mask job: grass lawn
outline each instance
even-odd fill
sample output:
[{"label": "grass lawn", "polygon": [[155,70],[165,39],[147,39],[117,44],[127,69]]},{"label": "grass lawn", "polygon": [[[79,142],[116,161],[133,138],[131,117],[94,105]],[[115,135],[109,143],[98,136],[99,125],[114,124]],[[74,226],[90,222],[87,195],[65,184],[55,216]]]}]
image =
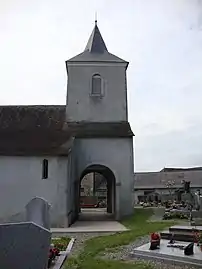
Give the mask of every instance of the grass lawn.
[{"label": "grass lawn", "polygon": [[147,263],[139,262],[133,263],[129,263],[118,261],[105,260],[97,258],[97,255],[102,252],[106,249],[110,251],[109,249],[114,249],[120,246],[129,244],[134,241],[139,237],[150,234],[151,232],[155,232],[163,229],[168,226],[173,225],[173,222],[147,222],[148,218],[152,215],[152,209],[135,209],[135,214],[128,219],[121,223],[132,230],[115,234],[113,235],[96,237],[88,240],[86,242],[83,250],[77,258],[69,258],[65,265],[65,269],[113,269],[152,269],[154,268],[151,264]]}]

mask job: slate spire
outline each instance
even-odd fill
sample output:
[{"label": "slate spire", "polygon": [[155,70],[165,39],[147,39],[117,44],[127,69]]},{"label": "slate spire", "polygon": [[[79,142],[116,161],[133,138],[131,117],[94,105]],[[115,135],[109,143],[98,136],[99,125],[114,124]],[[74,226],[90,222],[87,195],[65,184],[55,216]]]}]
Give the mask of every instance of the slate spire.
[{"label": "slate spire", "polygon": [[95,25],[89,39],[84,51],[81,53],[69,59],[66,63],[75,62],[79,63],[80,62],[108,62],[121,63],[125,63],[127,69],[128,63],[128,62],[116,56],[109,52],[106,46],[101,34],[97,25],[97,19],[95,19]]},{"label": "slate spire", "polygon": [[91,34],[85,49],[84,51],[89,51],[91,53],[96,53],[101,54],[105,52],[108,52],[107,48],[101,34],[97,25],[97,20],[95,20],[95,25],[93,30]]}]

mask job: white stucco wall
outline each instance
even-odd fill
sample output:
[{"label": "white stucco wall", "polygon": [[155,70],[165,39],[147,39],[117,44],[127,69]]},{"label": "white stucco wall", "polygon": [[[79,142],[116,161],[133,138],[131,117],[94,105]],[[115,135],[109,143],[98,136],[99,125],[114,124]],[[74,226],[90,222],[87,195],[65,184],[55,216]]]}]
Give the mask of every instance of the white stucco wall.
[{"label": "white stucco wall", "polygon": [[[68,121],[93,121],[100,122],[127,121],[127,100],[126,77],[126,64],[111,64],[107,63],[103,64],[99,63],[87,64],[76,64],[68,63],[68,76],[67,99],[67,111]],[[100,74],[103,79],[103,98],[95,97],[91,97],[91,88],[92,76],[95,74]]]},{"label": "white stucco wall", "polygon": [[[37,196],[45,198],[52,206],[51,213],[51,218],[53,223],[58,221],[61,225],[65,221],[67,198],[66,200],[67,178],[67,169],[68,165],[67,158],[45,157],[0,157],[0,219],[6,220],[11,218],[11,216],[18,214],[23,211],[25,206],[33,197]],[[48,179],[42,179],[42,160],[46,158],[49,162]]]},{"label": "white stucco wall", "polygon": [[98,138],[100,139],[77,139],[76,144],[77,152],[80,152],[77,156],[78,160],[77,166],[79,175],[90,165],[95,164],[103,165],[109,168],[114,173],[116,180],[116,202],[117,216],[121,218],[132,213],[134,200],[133,187],[134,183],[133,178],[134,171],[133,160],[133,138],[122,138],[104,139]]}]

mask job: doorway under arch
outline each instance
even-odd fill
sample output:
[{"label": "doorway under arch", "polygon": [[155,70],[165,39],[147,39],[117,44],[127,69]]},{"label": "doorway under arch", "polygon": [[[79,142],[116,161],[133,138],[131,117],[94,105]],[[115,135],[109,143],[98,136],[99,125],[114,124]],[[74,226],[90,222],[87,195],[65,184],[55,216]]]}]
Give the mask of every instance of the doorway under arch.
[{"label": "doorway under arch", "polygon": [[101,165],[94,164],[87,167],[82,173],[80,177],[79,192],[79,220],[99,220],[114,219],[116,215],[116,180],[114,174],[108,167]]}]

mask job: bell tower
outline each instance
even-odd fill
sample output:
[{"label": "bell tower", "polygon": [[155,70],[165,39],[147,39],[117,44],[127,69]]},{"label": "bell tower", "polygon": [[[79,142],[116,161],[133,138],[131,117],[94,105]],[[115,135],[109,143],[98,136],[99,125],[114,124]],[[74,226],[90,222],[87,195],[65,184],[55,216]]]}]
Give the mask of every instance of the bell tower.
[{"label": "bell tower", "polygon": [[117,122],[128,121],[127,93],[126,72],[129,63],[112,54],[108,50],[97,25],[97,21],[95,21],[95,25],[84,51],[78,55],[66,61],[66,65],[68,78],[67,93],[67,122]]}]

